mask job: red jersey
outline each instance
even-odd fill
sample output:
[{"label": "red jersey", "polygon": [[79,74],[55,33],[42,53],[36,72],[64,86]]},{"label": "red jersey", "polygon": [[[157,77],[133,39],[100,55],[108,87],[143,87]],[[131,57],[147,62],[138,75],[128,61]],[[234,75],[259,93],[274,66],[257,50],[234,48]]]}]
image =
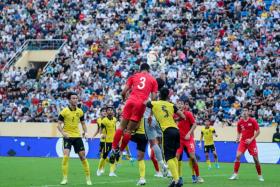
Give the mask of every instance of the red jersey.
[{"label": "red jersey", "polygon": [[130,94],[128,100],[133,99],[131,100],[136,100],[140,102],[143,102],[149,98],[150,93],[155,93],[158,91],[158,87],[156,79],[148,73],[146,72],[139,72],[141,73],[137,73],[129,77],[126,84],[128,87],[132,89]]},{"label": "red jersey", "polygon": [[238,133],[241,133],[242,134],[241,141],[246,141],[244,140],[249,139],[253,137],[255,132],[255,131],[259,130],[259,126],[257,122],[254,118],[249,117],[247,121],[246,121],[242,118],[238,121],[237,128]]},{"label": "red jersey", "polygon": [[[186,110],[183,111],[185,112],[183,112],[186,118],[186,120],[183,120],[179,121],[178,126],[181,140],[182,139],[184,139],[187,134],[190,130],[192,126],[195,122],[195,119],[192,113]],[[191,137],[193,137],[193,134],[191,134]]]}]

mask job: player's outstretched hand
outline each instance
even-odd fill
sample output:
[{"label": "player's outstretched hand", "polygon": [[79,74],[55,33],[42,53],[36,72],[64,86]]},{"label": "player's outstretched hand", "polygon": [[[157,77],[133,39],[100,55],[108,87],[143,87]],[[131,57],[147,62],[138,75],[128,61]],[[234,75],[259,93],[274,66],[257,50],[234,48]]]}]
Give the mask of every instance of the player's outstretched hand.
[{"label": "player's outstretched hand", "polygon": [[234,142],[239,143],[239,139],[235,139],[237,140]]}]

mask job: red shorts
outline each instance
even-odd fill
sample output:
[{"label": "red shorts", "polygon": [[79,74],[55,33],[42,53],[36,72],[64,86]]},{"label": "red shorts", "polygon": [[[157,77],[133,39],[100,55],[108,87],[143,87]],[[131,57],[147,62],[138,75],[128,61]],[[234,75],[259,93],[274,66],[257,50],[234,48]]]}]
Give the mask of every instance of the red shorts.
[{"label": "red shorts", "polygon": [[194,153],[195,151],[195,142],[193,138],[189,139],[191,140],[184,140],[180,139],[180,146],[177,150],[177,154],[181,155],[183,153],[184,147],[186,147],[189,154],[190,153]]},{"label": "red shorts", "polygon": [[123,109],[122,113],[122,117],[127,120],[140,121],[144,114],[146,107],[143,103],[142,101],[128,100],[127,101]]},{"label": "red shorts", "polygon": [[247,149],[248,149],[248,150],[250,154],[250,155],[255,156],[259,155],[258,154],[258,151],[256,141],[253,141],[251,144],[247,145],[245,141],[240,141],[239,145],[238,146],[238,151],[242,153],[245,153]]}]

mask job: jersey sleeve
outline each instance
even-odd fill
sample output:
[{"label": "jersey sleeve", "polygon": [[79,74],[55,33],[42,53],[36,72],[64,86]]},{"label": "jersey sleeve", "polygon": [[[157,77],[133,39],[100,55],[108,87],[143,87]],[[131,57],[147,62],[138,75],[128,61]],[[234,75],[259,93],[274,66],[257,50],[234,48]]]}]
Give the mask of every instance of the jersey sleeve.
[{"label": "jersey sleeve", "polygon": [[80,120],[81,122],[85,121],[84,117],[84,113],[81,109],[80,112]]},{"label": "jersey sleeve", "polygon": [[254,119],[252,119],[252,121],[255,131],[258,131],[259,130],[259,126],[256,120]]},{"label": "jersey sleeve", "polygon": [[216,133],[215,128],[212,127],[212,133]]},{"label": "jersey sleeve", "polygon": [[60,121],[64,121],[64,119],[66,111],[64,108],[60,113],[58,119]]}]

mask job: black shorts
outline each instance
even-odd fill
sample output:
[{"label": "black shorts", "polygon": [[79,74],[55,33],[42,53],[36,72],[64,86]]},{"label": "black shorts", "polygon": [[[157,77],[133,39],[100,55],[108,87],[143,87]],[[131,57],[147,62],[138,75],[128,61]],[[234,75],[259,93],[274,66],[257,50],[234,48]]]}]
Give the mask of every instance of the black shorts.
[{"label": "black shorts", "polygon": [[101,155],[104,159],[106,159],[108,155],[112,148],[112,143],[102,142],[100,142],[99,151]]},{"label": "black shorts", "polygon": [[209,153],[211,150],[211,152],[215,151],[215,147],[213,143],[212,145],[208,145],[204,146],[204,153]]},{"label": "black shorts", "polygon": [[132,141],[136,143],[137,145],[137,150],[144,152],[145,152],[147,144],[148,144],[148,141],[145,135],[146,134],[134,134],[133,136],[132,134],[131,141]]},{"label": "black shorts", "polygon": [[176,156],[176,152],[177,150],[180,146],[180,139],[179,130],[177,128],[173,127],[168,127],[170,128],[165,129],[163,133],[163,146],[164,154],[166,162],[171,159],[175,158]]},{"label": "black shorts", "polygon": [[85,151],[84,145],[82,139],[83,138],[63,138],[63,143],[64,149],[68,149],[71,150],[72,145],[74,148],[75,153],[79,153],[81,151]]}]

